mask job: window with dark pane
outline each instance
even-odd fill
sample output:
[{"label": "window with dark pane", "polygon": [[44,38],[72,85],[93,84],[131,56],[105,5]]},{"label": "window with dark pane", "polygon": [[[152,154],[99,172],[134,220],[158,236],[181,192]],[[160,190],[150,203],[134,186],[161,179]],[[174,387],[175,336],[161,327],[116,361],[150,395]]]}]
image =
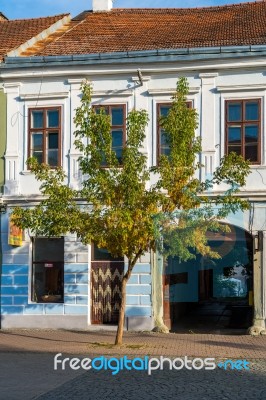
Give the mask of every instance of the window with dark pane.
[{"label": "window with dark pane", "polygon": [[227,153],[234,152],[242,156],[251,163],[256,164],[260,164],[260,137],[261,115],[261,103],[260,99],[255,99],[251,100],[238,100],[226,101],[226,149]]},{"label": "window with dark pane", "polygon": [[47,126],[48,128],[52,128],[59,127],[59,110],[48,110],[47,113]]},{"label": "window with dark pane", "polygon": [[31,301],[38,303],[62,303],[64,300],[64,238],[33,238],[32,255],[32,290]]},{"label": "window with dark pane", "polygon": [[51,166],[57,166],[58,164],[58,159],[59,137],[58,132],[49,132],[47,136],[48,143],[47,144],[48,161],[47,163]]},{"label": "window with dark pane", "polygon": [[106,248],[102,248],[98,247],[94,242],[92,245],[92,260],[95,261],[104,261],[102,260],[111,261],[124,261],[124,258],[122,257],[114,257],[110,254]]},{"label": "window with dark pane", "polygon": [[[168,143],[165,130],[159,125],[158,126],[158,140],[159,150],[158,154],[159,156],[164,155],[169,155],[170,153],[169,143]],[[158,115],[158,122],[162,116],[164,117],[168,115],[169,109],[171,108],[171,104],[161,104],[160,106],[159,104]]]},{"label": "window with dark pane", "polygon": [[[167,138],[165,130],[160,126],[160,118],[162,117],[166,117],[171,107],[171,103],[167,103],[163,104],[158,104],[157,107],[157,158],[159,159],[161,155],[164,155],[169,156],[170,154],[170,147]],[[193,107],[191,102],[187,102],[187,107],[189,108]]]},{"label": "window with dark pane", "polygon": [[[122,152],[125,145],[126,139],[126,116],[125,114],[126,110],[125,105],[105,105],[103,106],[95,106],[96,113],[104,112],[110,116],[111,125],[112,143],[112,149],[115,153],[118,160],[121,165],[122,163]],[[103,154],[103,158],[102,165],[107,167],[107,163]]]},{"label": "window with dark pane", "polygon": [[49,165],[52,167],[60,166],[60,151],[61,129],[61,110],[58,106],[53,108],[31,109],[29,111],[29,157],[35,157],[39,163],[44,163]]}]

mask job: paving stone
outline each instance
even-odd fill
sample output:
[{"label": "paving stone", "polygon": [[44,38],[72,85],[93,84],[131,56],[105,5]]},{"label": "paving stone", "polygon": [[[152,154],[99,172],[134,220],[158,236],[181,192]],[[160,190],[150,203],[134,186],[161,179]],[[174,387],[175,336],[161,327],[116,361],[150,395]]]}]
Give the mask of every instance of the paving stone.
[{"label": "paving stone", "polygon": [[[251,398],[258,400],[266,400],[266,336],[254,337],[246,335],[180,334],[163,334],[148,332],[125,332],[124,339],[125,345],[120,348],[96,345],[96,343],[114,343],[115,331],[97,331],[39,330],[0,330],[0,399],[9,400],[106,400],[136,400],[166,400],[173,399],[192,400],[196,399],[207,400],[247,400]],[[212,371],[200,370],[169,370],[167,363],[164,370],[155,371],[149,376],[146,371],[122,371],[113,376],[111,371],[73,371],[68,367],[64,370],[53,370],[54,355],[61,352],[63,357],[93,358],[100,355],[121,357],[126,354],[130,358],[148,355],[156,357],[162,356],[172,358],[188,356],[192,358],[212,357],[222,361],[226,359],[245,359],[250,362],[250,370],[225,370],[218,368]]]}]

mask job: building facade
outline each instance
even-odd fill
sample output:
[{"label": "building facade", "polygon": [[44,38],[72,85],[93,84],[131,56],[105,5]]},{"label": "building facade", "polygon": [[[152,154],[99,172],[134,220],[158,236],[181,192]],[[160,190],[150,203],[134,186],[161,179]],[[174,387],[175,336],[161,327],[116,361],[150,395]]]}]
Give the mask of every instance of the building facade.
[{"label": "building facade", "polygon": [[[1,309],[2,327],[28,327],[87,328],[92,325],[116,324],[119,307],[119,279],[126,265],[126,260],[114,260],[104,250],[82,245],[73,235],[62,238],[33,238],[30,232],[25,232],[20,246],[10,245],[10,215],[15,205],[29,207],[37,204],[40,199],[38,183],[26,166],[27,157],[34,155],[42,162],[63,167],[67,174],[69,186],[77,189],[81,183],[78,162],[79,154],[74,145],[74,114],[80,103],[80,87],[83,79],[91,80],[93,87],[92,106],[104,105],[112,117],[114,129],[118,132],[116,146],[122,146],[125,129],[124,120],[131,109],[147,109],[150,117],[143,151],[147,154],[149,166],[156,165],[159,154],[165,151],[159,124],[159,117],[169,106],[179,77],[186,76],[189,84],[188,102],[198,111],[199,125],[196,134],[202,138],[201,179],[211,176],[225,153],[235,151],[251,161],[251,172],[241,193],[242,197],[249,200],[251,207],[248,211],[230,216],[225,222],[231,226],[231,233],[223,237],[211,237],[210,242],[221,252],[222,260],[219,265],[200,257],[191,265],[170,259],[166,270],[161,256],[149,253],[140,259],[127,286],[126,324],[128,329],[150,329],[178,323],[180,317],[190,309],[191,304],[213,300],[226,305],[218,318],[224,318],[230,310],[231,321],[247,309],[252,312],[253,317],[250,321],[251,333],[265,332],[266,304],[266,193],[265,189],[266,175],[265,114],[266,79],[265,75],[266,31],[263,19],[257,17],[265,14],[266,3],[255,3],[202,9],[172,10],[111,10],[110,2],[102,1],[102,9],[83,13],[72,20],[70,29],[54,40],[52,34],[48,41],[37,42],[25,50],[10,53],[1,67],[0,78],[5,92],[7,108],[7,138],[5,154],[5,178],[3,200],[8,210],[1,218],[2,252]],[[224,27],[229,12],[231,18],[229,24],[232,30],[238,29],[238,35],[229,35]],[[110,27],[104,35],[101,30],[109,20]],[[123,35],[122,28],[126,20],[129,31]],[[220,194],[221,188],[214,188],[212,195]],[[247,21],[243,16],[248,15],[249,31],[246,27]],[[199,25],[192,24],[196,17]],[[214,27],[213,20],[220,21]],[[184,35],[185,25],[188,33]]]}]

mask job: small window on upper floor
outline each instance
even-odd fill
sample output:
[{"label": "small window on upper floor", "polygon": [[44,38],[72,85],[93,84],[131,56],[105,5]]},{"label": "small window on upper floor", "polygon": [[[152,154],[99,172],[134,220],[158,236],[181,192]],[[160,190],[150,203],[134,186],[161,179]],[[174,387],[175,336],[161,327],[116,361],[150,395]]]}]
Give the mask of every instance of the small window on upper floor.
[{"label": "small window on upper floor", "polygon": [[250,161],[251,164],[260,164],[261,160],[261,100],[259,99],[251,99],[249,100],[230,100],[226,101],[225,126],[226,131],[225,134],[225,141],[226,153],[234,152],[243,156],[244,159]]},{"label": "small window on upper floor", "polygon": [[[110,116],[111,120],[112,147],[112,149],[115,153],[118,160],[121,165],[122,163],[122,150],[125,145],[126,141],[126,105],[102,105],[100,106],[94,106],[94,108],[99,114],[100,110],[104,110],[106,114]],[[103,160],[102,165],[107,166],[106,162],[107,161]]]},{"label": "small window on upper floor", "polygon": [[[157,164],[160,157],[160,156],[164,155],[169,156],[170,152],[170,148],[166,138],[165,131],[160,125],[160,118],[163,117],[167,116],[170,109],[172,105],[171,103],[160,103],[162,104],[157,104]],[[186,102],[188,108],[192,108],[192,103],[193,102],[190,101]]]},{"label": "small window on upper floor", "polygon": [[48,108],[39,108],[29,109],[29,152],[28,150],[29,157],[35,157],[39,163],[44,163],[54,167],[61,166],[61,107],[50,107]]}]

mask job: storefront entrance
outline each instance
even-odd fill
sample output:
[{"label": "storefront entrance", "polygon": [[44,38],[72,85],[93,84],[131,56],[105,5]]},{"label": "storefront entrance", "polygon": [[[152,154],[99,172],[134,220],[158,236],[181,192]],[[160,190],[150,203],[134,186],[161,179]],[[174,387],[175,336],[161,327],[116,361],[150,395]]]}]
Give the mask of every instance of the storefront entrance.
[{"label": "storefront entrance", "polygon": [[178,258],[169,258],[165,270],[164,282],[169,284],[164,289],[164,294],[168,293],[168,305],[166,294],[164,298],[164,317],[166,325],[173,331],[211,332],[217,330],[230,329],[245,329],[252,325],[253,301],[253,239],[249,233],[237,227],[230,226],[232,232],[224,234],[210,234],[208,237],[211,248],[219,253],[220,259],[205,258],[199,255],[195,255],[195,259],[185,262],[180,262]]},{"label": "storefront entrance", "polygon": [[91,324],[117,324],[118,320],[121,301],[121,283],[124,272],[124,261],[120,259],[115,259],[104,249],[100,249],[94,246],[92,254],[93,260],[91,266]]}]

